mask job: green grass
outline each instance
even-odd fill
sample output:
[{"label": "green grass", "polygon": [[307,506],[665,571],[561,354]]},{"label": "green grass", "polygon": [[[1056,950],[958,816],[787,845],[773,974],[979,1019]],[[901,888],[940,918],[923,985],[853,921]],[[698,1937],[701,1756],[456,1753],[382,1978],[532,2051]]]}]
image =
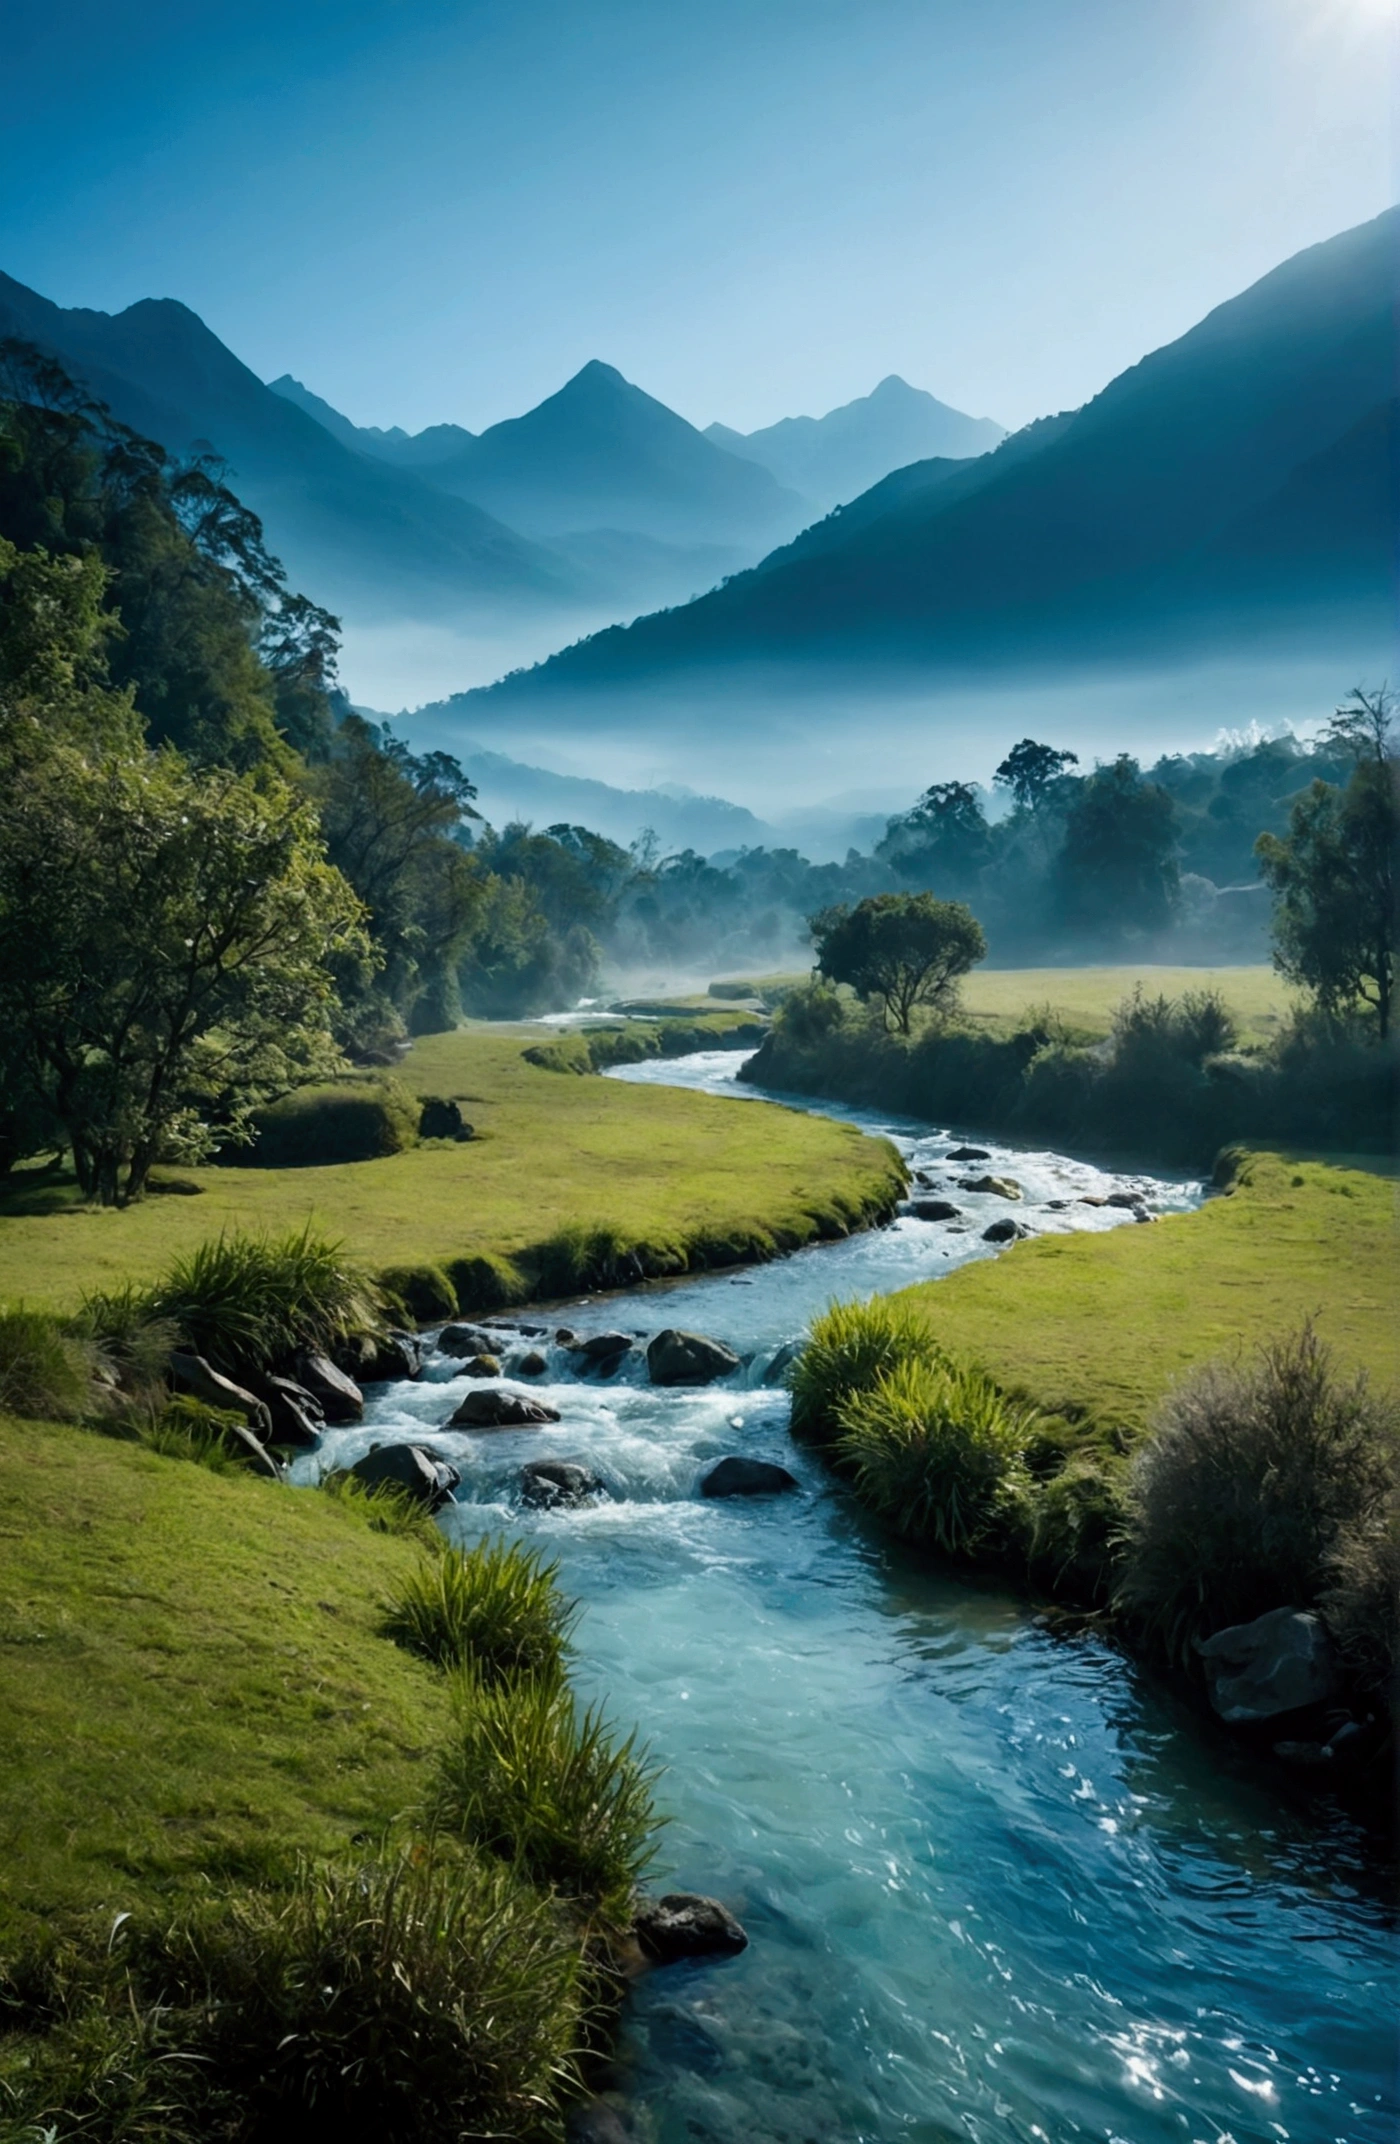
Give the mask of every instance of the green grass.
[{"label": "green grass", "polygon": [[1400,1383],[1400,1320],[1395,1319],[1396,1193],[1393,1183],[1370,1173],[1258,1154],[1243,1161],[1232,1190],[1195,1213],[1164,1216],[1152,1226],[1027,1240],[997,1258],[901,1293],[894,1303],[917,1309],[940,1344],[982,1364],[1002,1387],[1046,1409],[1130,1433],[1141,1430],[1157,1401],[1184,1372],[1240,1345],[1251,1346],[1298,1327],[1310,1314],[1344,1370],[1364,1367],[1382,1386]]},{"label": "green grass", "polygon": [[[1145,995],[1177,997],[1188,991],[1218,990],[1237,1017],[1243,1040],[1261,1042],[1273,1038],[1300,1000],[1269,964],[1208,968],[1145,964],[1119,964],[1073,968],[977,969],[961,985],[962,1010],[975,1021],[1016,1022],[1032,1007],[1051,1006],[1070,1027],[1098,1034],[1108,1033],[1116,1007],[1140,983]],[[758,997],[778,996],[809,979],[806,973],[793,972],[752,978],[746,985]],[[737,983],[712,985],[727,994]]]},{"label": "green grass", "polygon": [[336,1854],[355,1833],[378,1833],[424,1792],[424,1756],[441,1738],[447,1717],[439,1678],[378,1634],[384,1590],[418,1567],[419,1545],[376,1533],[340,1501],[212,1471],[92,1433],[0,1417],[0,1902],[0,1948],[56,1914],[79,1909],[112,1914],[204,1892],[209,1883],[281,1877],[302,1854]]},{"label": "green grass", "polygon": [[467,1551],[450,1549],[406,1577],[386,1604],[382,1628],[396,1643],[441,1667],[469,1667],[482,1682],[494,1685],[523,1675],[557,1687],[563,1677],[569,1632],[578,1610],[558,1591],[557,1566],[512,1540],[486,1538]]},{"label": "green grass", "polygon": [[852,1129],[776,1107],[735,1106],[721,1098],[596,1078],[561,1078],[523,1063],[522,1048],[544,1038],[541,1029],[475,1027],[419,1041],[398,1074],[407,1087],[456,1099],[480,1136],[465,1144],[433,1144],[377,1161],[279,1171],[213,1168],[188,1171],[203,1196],[151,1199],[125,1212],[84,1209],[71,1182],[19,1172],[0,1191],[0,1301],[22,1298],[37,1307],[75,1308],[84,1291],[152,1281],[174,1258],[231,1229],[279,1235],[311,1221],[369,1269],[505,1260],[503,1293],[534,1285],[517,1267],[531,1250],[571,1229],[611,1224],[656,1254],[656,1271],[761,1255],[853,1227],[892,1200],[900,1173],[891,1149]]}]

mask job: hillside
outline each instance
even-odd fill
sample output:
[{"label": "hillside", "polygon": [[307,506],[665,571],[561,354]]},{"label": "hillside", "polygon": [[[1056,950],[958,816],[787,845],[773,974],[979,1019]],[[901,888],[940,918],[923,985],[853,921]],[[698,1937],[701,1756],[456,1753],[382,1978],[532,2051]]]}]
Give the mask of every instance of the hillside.
[{"label": "hillside", "polygon": [[849,509],[703,600],[587,642],[495,690],[520,699],[574,685],[594,687],[720,665],[838,660],[862,666],[1092,654],[1108,646],[1158,652],[1205,642],[1256,647],[1261,626],[1298,632],[1341,612],[1347,627],[1379,640],[1388,620],[1394,468],[1379,455],[1393,386],[1396,210],[1298,255],[1114,381],[1080,411],[1013,436],[991,455],[923,482],[906,470],[877,497]]},{"label": "hillside", "polygon": [[863,493],[892,472],[935,457],[956,460],[986,454],[1005,438],[1005,428],[990,419],[969,417],[895,375],[889,375],[869,394],[818,417],[791,417],[745,435],[718,423],[707,427],[705,436],[730,452],[759,463],[825,513]]},{"label": "hillside", "polygon": [[517,535],[479,507],[354,451],[302,409],[267,388],[188,308],[172,300],[142,300],[117,315],[60,307],[0,274],[0,336],[23,337],[55,356],[122,419],[178,456],[203,442],[228,462],[237,492],[260,516],[293,581],[335,610],[356,609],[363,615],[461,613],[501,604],[555,607],[573,596],[570,568],[552,552]]}]

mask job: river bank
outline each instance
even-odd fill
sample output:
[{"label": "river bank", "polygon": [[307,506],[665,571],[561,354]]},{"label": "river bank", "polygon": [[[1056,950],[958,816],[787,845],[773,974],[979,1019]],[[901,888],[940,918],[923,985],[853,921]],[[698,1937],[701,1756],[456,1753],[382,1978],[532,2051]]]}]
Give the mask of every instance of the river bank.
[{"label": "river bank", "polygon": [[172,1192],[120,1211],[85,1208],[71,1177],[19,1170],[0,1186],[0,1299],[73,1310],[85,1291],[149,1282],[172,1260],[227,1230],[276,1234],[312,1222],[371,1272],[386,1273],[409,1315],[424,1320],[599,1285],[769,1258],[804,1243],[834,1239],[889,1217],[904,1186],[895,1151],[850,1127],[787,1110],[773,1110],[761,1126],[712,1097],[542,1071],[522,1054],[558,1038],[547,1026],[477,1024],[417,1042],[397,1073],[410,1092],[454,1101],[474,1132],[466,1142],[435,1139],[382,1159],[315,1167],[180,1169]]},{"label": "river bank", "polygon": [[[456,1361],[432,1358],[426,1378],[377,1391],[364,1426],[340,1434],[332,1458],[388,1436],[424,1437],[462,1468],[463,1484],[443,1524],[464,1541],[505,1524],[549,1548],[583,1607],[581,1674],[646,1731],[667,1772],[659,1793],[669,1817],[656,1883],[715,1890],[741,1916],[753,1940],[740,1959],[641,1984],[628,2007],[610,2101],[618,2133],[637,2140],[861,2139],[870,2143],[968,2133],[1023,2138],[1116,2134],[1144,2140],[1256,2132],[1259,2109],[1303,2144],[1380,2144],[1393,2119],[1383,1993],[1394,1964],[1393,1932],[1361,1832],[1336,1808],[1296,1809],[1262,1786],[1251,1759],[1095,1634],[1059,1639],[995,1583],[941,1575],[877,1533],[811,1454],[792,1443],[774,1365],[830,1298],[883,1291],[936,1271],[993,1277],[993,1248],[906,1215],[888,1228],[763,1266],[571,1305],[554,1315],[578,1332],[693,1327],[724,1339],[749,1360],[721,1384],[668,1391],[651,1385],[639,1353],[601,1382],[547,1331],[499,1332],[507,1365],[528,1345],[547,1359],[530,1388],[559,1411],[558,1425],[475,1438],[441,1428],[471,1384]],[[544,1457],[584,1461],[605,1488],[579,1508],[544,1512],[522,1503],[521,1466]],[[779,1463],[799,1489],[775,1500],[700,1495],[701,1478],[732,1452]],[[1106,1194],[1117,1180],[1064,1157],[1019,1155],[1041,1198]],[[1149,1237],[1122,1208],[1083,1207],[1091,1244]],[[732,1061],[637,1067],[621,1079],[732,1080]],[[1171,1212],[1198,1204],[1198,1186],[1139,1181],[1141,1195]],[[892,1125],[916,1168],[948,1141]],[[1309,1976],[1295,1972],[1298,1939],[1308,1939]]]}]

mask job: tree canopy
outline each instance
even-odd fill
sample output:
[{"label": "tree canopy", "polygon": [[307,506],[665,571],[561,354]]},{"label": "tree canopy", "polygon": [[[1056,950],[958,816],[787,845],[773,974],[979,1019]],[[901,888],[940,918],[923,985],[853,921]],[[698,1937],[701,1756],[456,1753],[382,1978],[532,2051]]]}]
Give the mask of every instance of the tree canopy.
[{"label": "tree canopy", "polygon": [[883,1023],[909,1035],[913,1013],[919,1006],[944,1015],[955,1005],[958,981],[986,954],[986,940],[979,924],[965,905],[922,895],[885,894],[863,899],[852,910],[839,905],[811,919],[817,971],[831,982],[848,984],[863,999],[874,999],[880,1007]]}]

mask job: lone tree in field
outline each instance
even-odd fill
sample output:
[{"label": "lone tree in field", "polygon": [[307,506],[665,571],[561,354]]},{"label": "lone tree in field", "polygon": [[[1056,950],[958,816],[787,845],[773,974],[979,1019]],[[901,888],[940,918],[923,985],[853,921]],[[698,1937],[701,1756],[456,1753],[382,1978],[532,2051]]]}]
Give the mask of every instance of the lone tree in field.
[{"label": "lone tree in field", "polygon": [[1326,737],[1353,755],[1354,767],[1345,788],[1318,780],[1294,803],[1286,836],[1261,835],[1255,846],[1263,876],[1274,892],[1274,962],[1280,973],[1311,992],[1323,1012],[1335,1017],[1362,1005],[1373,1013],[1379,1039],[1387,1038],[1393,1021],[1400,859],[1400,775],[1393,743],[1395,699],[1385,688],[1369,693],[1358,687],[1336,713]]},{"label": "lone tree in field", "polygon": [[914,1010],[921,1005],[943,1014],[955,1005],[959,980],[987,953],[984,932],[966,905],[922,895],[883,894],[861,900],[853,910],[843,905],[827,909],[810,920],[818,972],[832,982],[849,984],[862,999],[879,1003],[884,1026],[908,1036]]}]

